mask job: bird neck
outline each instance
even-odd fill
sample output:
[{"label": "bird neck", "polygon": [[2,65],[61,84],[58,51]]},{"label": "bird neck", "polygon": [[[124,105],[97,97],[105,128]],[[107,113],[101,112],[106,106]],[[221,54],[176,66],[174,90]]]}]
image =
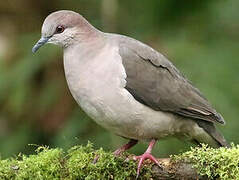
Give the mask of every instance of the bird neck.
[{"label": "bird neck", "polygon": [[79,23],[78,21],[78,26],[76,28],[76,38],[77,40],[82,42],[89,41],[93,41],[95,39],[99,39],[102,35],[103,33],[97,29],[92,25],[82,16],[81,17]]}]

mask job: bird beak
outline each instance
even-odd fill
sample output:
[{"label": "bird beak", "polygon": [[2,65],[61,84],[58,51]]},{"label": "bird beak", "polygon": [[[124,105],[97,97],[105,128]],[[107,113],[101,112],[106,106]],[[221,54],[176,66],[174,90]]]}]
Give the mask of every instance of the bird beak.
[{"label": "bird beak", "polygon": [[39,41],[36,43],[32,49],[33,54],[34,53],[42,46],[46,43],[48,42],[48,41],[51,37],[52,36],[48,37],[41,37]]}]

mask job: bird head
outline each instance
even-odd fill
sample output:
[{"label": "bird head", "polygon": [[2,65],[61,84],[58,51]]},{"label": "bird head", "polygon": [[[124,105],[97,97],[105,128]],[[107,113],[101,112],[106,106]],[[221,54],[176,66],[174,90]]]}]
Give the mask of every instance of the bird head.
[{"label": "bird head", "polygon": [[59,45],[65,48],[71,45],[77,41],[82,41],[86,38],[83,37],[89,37],[90,35],[93,31],[91,30],[95,28],[87,22],[81,15],[75,12],[66,10],[62,10],[60,11],[54,12],[47,17],[46,18],[42,26],[41,36],[40,40],[36,43],[32,49],[32,52],[36,52],[40,47],[47,43],[51,43],[54,44]]}]

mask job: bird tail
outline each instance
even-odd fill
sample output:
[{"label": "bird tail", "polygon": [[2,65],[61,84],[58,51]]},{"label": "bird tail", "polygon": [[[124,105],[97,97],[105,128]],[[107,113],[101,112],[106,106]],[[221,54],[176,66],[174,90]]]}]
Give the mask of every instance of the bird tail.
[{"label": "bird tail", "polygon": [[217,147],[229,147],[227,148],[231,147],[229,143],[228,144],[226,140],[223,136],[216,128],[214,124],[214,123],[207,121],[201,120],[197,120],[197,124],[202,128],[215,140],[217,145],[219,146]]}]

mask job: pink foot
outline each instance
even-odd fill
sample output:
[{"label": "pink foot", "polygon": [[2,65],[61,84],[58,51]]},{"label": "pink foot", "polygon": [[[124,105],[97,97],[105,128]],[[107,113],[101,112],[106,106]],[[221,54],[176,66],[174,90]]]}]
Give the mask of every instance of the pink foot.
[{"label": "pink foot", "polygon": [[150,143],[147,150],[146,149],[145,153],[139,156],[136,156],[132,159],[136,160],[140,160],[139,161],[137,169],[137,175],[136,179],[137,179],[140,173],[140,170],[143,164],[144,160],[148,159],[155,163],[156,164],[160,167],[162,167],[157,160],[151,153],[153,147],[156,142],[157,141],[153,139]]},{"label": "pink foot", "polygon": [[161,167],[161,166],[157,160],[152,154],[145,152],[145,153],[139,156],[134,156],[133,160],[134,159],[135,160],[139,160],[139,161],[137,169],[137,179],[139,175],[140,174],[140,170],[143,164],[144,160],[148,159],[152,161],[154,163]]}]

